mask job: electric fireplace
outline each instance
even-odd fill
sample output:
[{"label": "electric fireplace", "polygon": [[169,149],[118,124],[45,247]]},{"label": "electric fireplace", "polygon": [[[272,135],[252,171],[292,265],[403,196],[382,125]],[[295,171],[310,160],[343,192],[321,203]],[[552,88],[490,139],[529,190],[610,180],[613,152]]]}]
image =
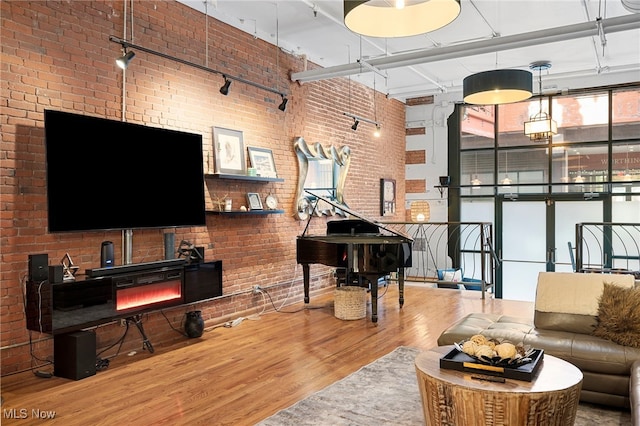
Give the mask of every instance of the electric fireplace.
[{"label": "electric fireplace", "polygon": [[149,309],[156,309],[183,304],[183,268],[176,268],[167,270],[142,273],[118,276],[112,277],[113,283],[115,307],[116,315],[121,316],[124,314],[143,311]]}]

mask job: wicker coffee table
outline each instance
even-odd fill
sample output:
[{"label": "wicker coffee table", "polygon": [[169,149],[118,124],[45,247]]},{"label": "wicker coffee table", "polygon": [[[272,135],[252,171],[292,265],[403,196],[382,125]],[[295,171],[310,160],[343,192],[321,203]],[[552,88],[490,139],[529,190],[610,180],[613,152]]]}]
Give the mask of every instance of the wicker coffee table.
[{"label": "wicker coffee table", "polygon": [[581,371],[573,365],[558,358],[545,354],[538,373],[531,382],[505,378],[504,383],[490,381],[491,377],[478,374],[440,368],[439,359],[452,350],[453,346],[441,346],[421,353],[416,357],[415,364],[426,423],[430,426],[440,425],[493,426],[539,425],[558,426],[574,425],[583,377]]}]

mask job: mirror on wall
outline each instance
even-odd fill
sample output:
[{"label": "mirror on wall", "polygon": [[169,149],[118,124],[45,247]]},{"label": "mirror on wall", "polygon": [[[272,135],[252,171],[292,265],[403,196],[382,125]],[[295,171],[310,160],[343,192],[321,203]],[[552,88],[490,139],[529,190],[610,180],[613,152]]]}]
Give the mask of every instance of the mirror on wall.
[{"label": "mirror on wall", "polygon": [[344,214],[341,210],[318,199],[311,194],[315,194],[334,201],[338,204],[347,207],[344,198],[344,187],[350,163],[350,150],[348,146],[337,148],[333,146],[324,147],[319,143],[310,145],[301,137],[295,137],[294,142],[294,148],[298,161],[299,170],[296,196],[295,215],[300,220],[305,220],[311,215],[321,216],[326,215]]}]

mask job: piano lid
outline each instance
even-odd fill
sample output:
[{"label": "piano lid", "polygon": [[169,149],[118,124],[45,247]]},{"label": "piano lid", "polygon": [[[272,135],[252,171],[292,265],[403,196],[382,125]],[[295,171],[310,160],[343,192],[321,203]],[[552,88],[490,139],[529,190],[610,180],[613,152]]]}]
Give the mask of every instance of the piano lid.
[{"label": "piano lid", "polygon": [[[315,193],[309,190],[305,190],[306,193],[317,199],[313,207],[317,204],[319,200],[327,203],[349,215],[375,226],[381,231],[379,232],[385,231],[393,235],[405,238],[409,241],[413,241],[413,239],[406,233],[400,230],[391,229],[380,223],[369,219],[357,212],[348,208],[346,205],[337,203],[321,195]],[[313,215],[309,215],[305,228],[302,234],[303,237],[306,233]]]}]

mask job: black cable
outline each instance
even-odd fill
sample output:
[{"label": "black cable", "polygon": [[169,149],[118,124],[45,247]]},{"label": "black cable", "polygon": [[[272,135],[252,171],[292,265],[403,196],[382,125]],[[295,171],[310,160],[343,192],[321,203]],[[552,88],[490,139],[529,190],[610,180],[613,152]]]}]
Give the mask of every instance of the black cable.
[{"label": "black cable", "polygon": [[[176,329],[171,323],[167,316],[165,315],[164,311],[161,310],[160,312],[165,319],[169,325],[171,329],[183,336],[186,337],[190,337],[186,334],[187,333],[180,330],[181,329]],[[181,321],[181,328],[184,329],[184,315],[183,318]]]},{"label": "black cable", "polygon": [[298,310],[294,311],[283,311],[276,307],[269,293],[264,289],[259,290],[265,293],[269,299],[271,304],[276,312],[281,313],[297,313],[305,310],[312,309],[321,309],[325,308],[325,306],[313,307],[304,306],[304,307]]},{"label": "black cable", "polygon": [[[31,366],[30,370],[36,375],[40,377],[51,377],[51,373],[37,371],[33,371],[37,368],[49,365],[53,365],[52,360],[39,358],[35,353],[32,335],[32,331],[30,329],[28,333],[29,342],[30,362]],[[26,295],[27,275],[23,275],[20,281],[20,285],[22,290],[21,294],[23,302],[23,306],[25,318],[27,314],[27,300]],[[39,285],[39,293],[41,288],[48,280],[42,280]],[[40,365],[34,365],[34,361],[41,363]],[[41,315],[41,312],[38,313]]]}]

